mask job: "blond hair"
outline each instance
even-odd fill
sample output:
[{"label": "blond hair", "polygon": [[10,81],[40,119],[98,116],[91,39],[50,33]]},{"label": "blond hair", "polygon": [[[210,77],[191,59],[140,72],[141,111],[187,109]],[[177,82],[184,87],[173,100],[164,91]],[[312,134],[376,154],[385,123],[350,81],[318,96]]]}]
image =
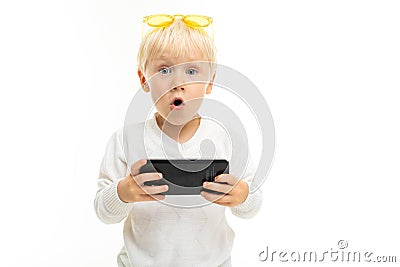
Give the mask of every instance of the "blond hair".
[{"label": "blond hair", "polygon": [[170,26],[166,27],[154,28],[145,35],[140,45],[137,58],[138,63],[138,67],[144,74],[149,63],[150,62],[161,55],[167,50],[171,57],[190,57],[191,52],[194,50],[201,53],[203,56],[205,61],[209,61],[214,67],[216,60],[216,48],[212,39],[204,29],[200,28],[193,28],[186,25],[180,18],[176,18]]}]

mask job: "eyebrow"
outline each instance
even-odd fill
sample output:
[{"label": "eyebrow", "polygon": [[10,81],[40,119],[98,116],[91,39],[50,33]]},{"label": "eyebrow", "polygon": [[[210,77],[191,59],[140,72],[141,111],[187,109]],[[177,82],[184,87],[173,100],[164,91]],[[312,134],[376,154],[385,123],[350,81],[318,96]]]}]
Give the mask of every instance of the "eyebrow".
[{"label": "eyebrow", "polygon": [[158,64],[164,63],[169,64],[171,63],[168,59],[167,57],[162,57],[164,58],[157,57],[159,58],[155,58],[154,61],[155,62]]}]

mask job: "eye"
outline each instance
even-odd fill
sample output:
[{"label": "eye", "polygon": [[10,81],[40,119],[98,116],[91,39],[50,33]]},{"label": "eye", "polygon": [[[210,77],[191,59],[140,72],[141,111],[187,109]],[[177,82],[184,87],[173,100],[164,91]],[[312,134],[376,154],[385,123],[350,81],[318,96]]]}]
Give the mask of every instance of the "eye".
[{"label": "eye", "polygon": [[189,75],[195,75],[199,72],[195,69],[191,68],[192,69],[189,69],[185,72]]},{"label": "eye", "polygon": [[159,72],[164,75],[169,74],[171,73],[171,69],[166,67],[163,67],[159,69]]}]

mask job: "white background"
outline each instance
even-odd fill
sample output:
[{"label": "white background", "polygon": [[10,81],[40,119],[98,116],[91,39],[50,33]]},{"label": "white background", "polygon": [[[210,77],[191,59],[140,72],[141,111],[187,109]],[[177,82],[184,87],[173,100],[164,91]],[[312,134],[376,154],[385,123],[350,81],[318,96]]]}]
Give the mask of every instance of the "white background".
[{"label": "white background", "polygon": [[215,18],[215,36],[219,63],[232,67],[249,77],[262,91],[273,114],[277,138],[275,159],[267,180],[263,185],[264,203],[261,212],[253,219],[243,220],[226,214],[237,235],[231,256],[234,266],[285,266],[291,263],[260,262],[257,255],[268,246],[270,250],[307,251],[336,251],[338,239],[347,240],[351,251],[371,251],[378,255],[396,255],[400,262],[399,243],[400,115],[400,5],[398,1],[176,1],[39,1],[2,1],[0,5],[0,33],[1,189],[0,266],[116,266],[116,256],[122,245],[122,224],[106,225],[97,220],[93,206],[98,172],[108,139],[115,130],[122,126],[126,110],[139,85],[136,73],[136,55],[141,36],[141,16],[158,13],[204,14]]}]

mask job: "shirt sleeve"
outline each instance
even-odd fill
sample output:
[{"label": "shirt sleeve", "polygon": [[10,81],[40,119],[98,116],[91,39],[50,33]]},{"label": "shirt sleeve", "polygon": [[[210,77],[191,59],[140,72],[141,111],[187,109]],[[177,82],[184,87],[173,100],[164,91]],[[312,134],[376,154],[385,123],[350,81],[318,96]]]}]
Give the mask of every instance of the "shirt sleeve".
[{"label": "shirt sleeve", "polygon": [[[244,202],[234,207],[230,207],[232,214],[238,217],[243,218],[249,218],[253,217],[257,214],[261,207],[263,198],[262,191],[259,189],[254,192],[249,194]],[[249,158],[248,165],[244,173],[242,180],[247,183],[250,191],[250,186],[256,171],[254,164],[250,156]]]},{"label": "shirt sleeve", "polygon": [[94,204],[96,214],[101,221],[108,224],[121,222],[126,217],[133,207],[134,203],[126,203],[121,200],[117,192],[117,188],[119,181],[129,173],[123,151],[121,139],[123,131],[119,130],[112,135],[107,144],[105,152],[101,164],[97,183],[98,187],[98,190],[95,197]]}]

